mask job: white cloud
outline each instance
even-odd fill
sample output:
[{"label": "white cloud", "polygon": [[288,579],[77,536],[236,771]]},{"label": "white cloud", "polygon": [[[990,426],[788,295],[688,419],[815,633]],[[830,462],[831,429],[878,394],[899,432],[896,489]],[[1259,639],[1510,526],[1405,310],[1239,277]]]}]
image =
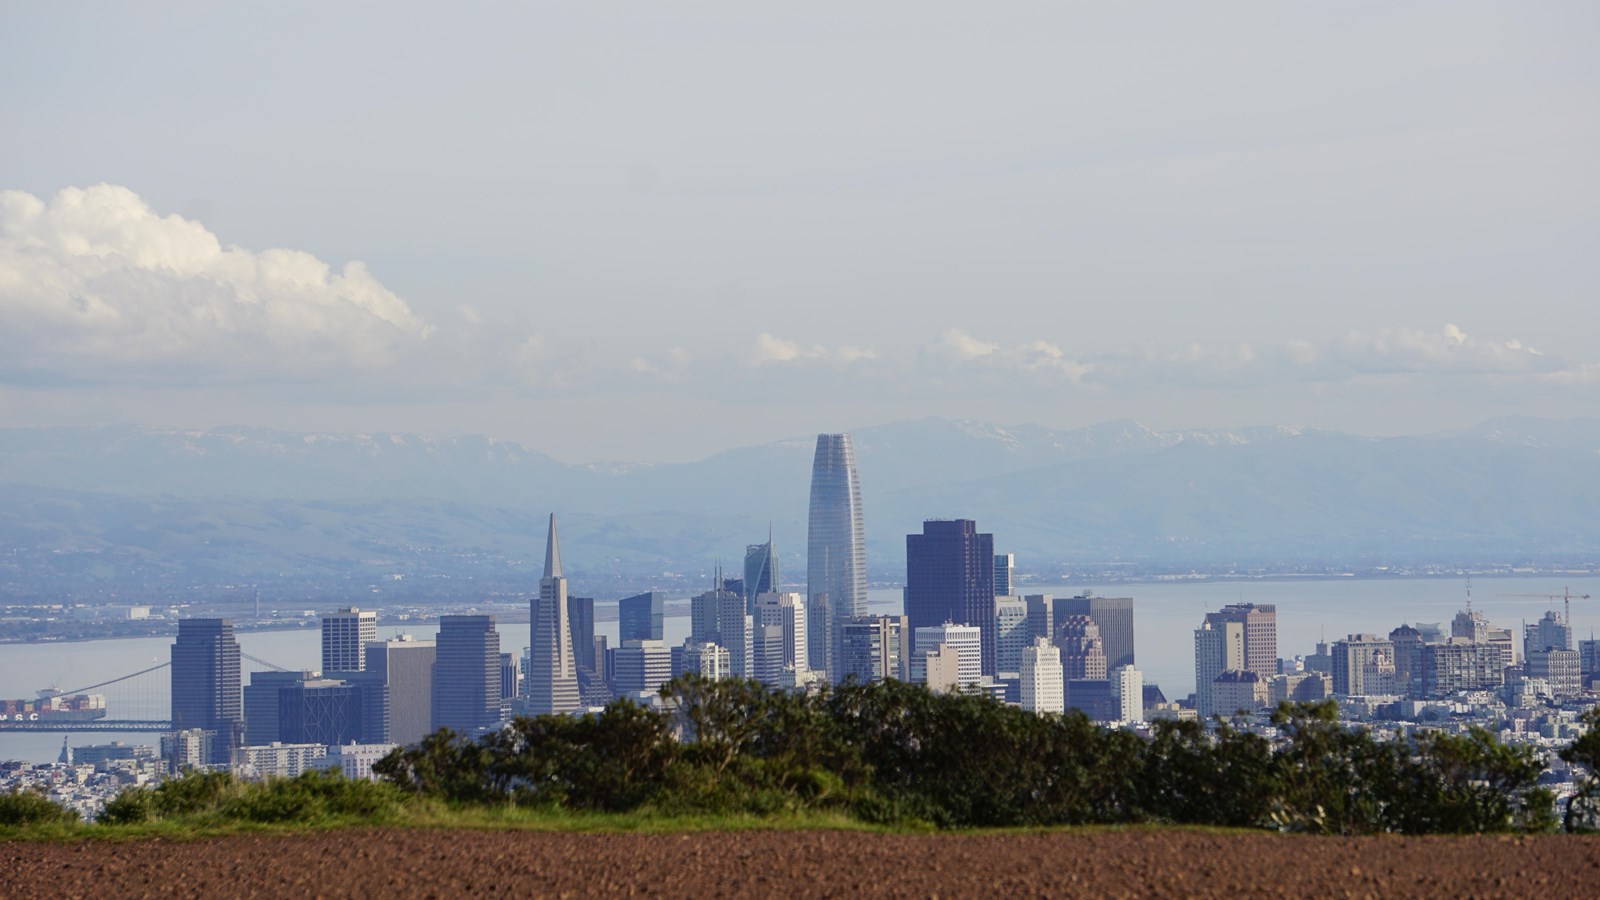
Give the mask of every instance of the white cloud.
[{"label": "white cloud", "polygon": [[958,328],[950,328],[941,334],[928,349],[933,355],[960,362],[968,361],[988,356],[999,351],[1000,345],[996,343],[977,339],[968,333]]},{"label": "white cloud", "polygon": [[1327,348],[1326,359],[1334,373],[1344,370],[1362,373],[1405,373],[1508,374],[1555,371],[1562,367],[1561,362],[1515,340],[1483,340],[1469,335],[1452,322],[1436,332],[1402,328],[1385,328],[1370,332],[1352,332]]},{"label": "white cloud", "polygon": [[1395,326],[1319,340],[1296,339],[1270,345],[1239,344],[1215,349],[1196,343],[1173,349],[1150,347],[1075,358],[1045,339],[1010,347],[951,328],[921,350],[924,365],[990,380],[1007,377],[1040,376],[1085,387],[1234,388],[1246,389],[1290,382],[1337,382],[1366,377],[1535,379],[1551,385],[1581,385],[1595,379],[1595,365],[1569,365],[1515,339],[1491,340],[1474,337],[1453,323],[1432,331]]},{"label": "white cloud", "polygon": [[923,349],[923,356],[938,365],[981,370],[986,373],[1002,375],[1006,373],[1043,375],[1053,380],[1063,379],[1076,384],[1093,370],[1093,365],[1067,356],[1058,345],[1044,340],[1037,340],[1006,349],[996,342],[980,339],[958,328],[950,328]]},{"label": "white cloud", "polygon": [[764,331],[757,336],[748,357],[749,363],[754,366],[808,361],[846,364],[859,361],[877,359],[877,353],[870,349],[847,346],[828,348],[818,345],[806,347],[796,342],[778,338]]},{"label": "white cloud", "polygon": [[378,282],[358,260],[336,270],[310,254],[288,249],[253,251],[223,244],[200,223],[174,215],[161,216],[130,189],[104,184],[86,188],[65,188],[47,201],[19,191],[0,191],[0,349],[12,377],[141,378],[163,381],[197,377],[306,377],[337,370],[379,368],[390,362],[398,351],[426,339],[433,330],[401,299]]}]

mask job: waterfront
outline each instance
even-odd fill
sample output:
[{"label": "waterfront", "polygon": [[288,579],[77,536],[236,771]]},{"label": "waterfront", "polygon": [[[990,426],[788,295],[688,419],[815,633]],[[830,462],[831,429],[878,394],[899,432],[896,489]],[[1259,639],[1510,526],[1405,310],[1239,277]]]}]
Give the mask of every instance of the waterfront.
[{"label": "waterfront", "polygon": [[[1172,700],[1193,691],[1193,630],[1207,611],[1238,602],[1278,605],[1278,655],[1288,657],[1312,652],[1322,632],[1331,641],[1357,631],[1384,634],[1401,623],[1437,622],[1446,624],[1465,605],[1465,579],[1349,579],[1137,584],[1086,587],[1099,595],[1134,597],[1137,665],[1148,683],[1158,683]],[[51,644],[0,645],[0,692],[12,698],[31,697],[37,689],[53,686],[70,689],[125,675],[168,661],[172,637],[152,637]],[[1563,578],[1543,577],[1475,578],[1472,603],[1496,625],[1520,633],[1521,622],[1537,620],[1546,608],[1559,608],[1560,601],[1505,597],[1500,594],[1560,594],[1563,588],[1600,597],[1600,577]],[[319,630],[314,626],[292,631],[244,632],[238,635],[243,653],[286,668],[319,668]],[[63,742],[61,734],[0,734],[0,757],[53,762]],[[1572,614],[1575,641],[1600,628],[1600,600],[1574,601]],[[72,735],[72,743],[159,743],[156,734],[81,733]],[[519,654],[529,638],[526,622],[501,624],[502,650]],[[899,589],[869,591],[869,602],[874,613],[897,613],[902,603]],[[112,710],[109,717],[166,717],[168,704],[164,695],[137,709]],[[680,643],[688,633],[689,617],[684,613],[665,618],[665,640],[670,644]],[[431,638],[437,626],[421,623],[407,626],[379,626],[380,638],[406,631],[421,639]],[[1085,586],[1025,585],[1018,592],[1073,596]],[[596,631],[615,643],[618,623],[613,619],[596,621]],[[166,669],[152,676],[165,685]],[[246,660],[246,673],[262,667]]]}]

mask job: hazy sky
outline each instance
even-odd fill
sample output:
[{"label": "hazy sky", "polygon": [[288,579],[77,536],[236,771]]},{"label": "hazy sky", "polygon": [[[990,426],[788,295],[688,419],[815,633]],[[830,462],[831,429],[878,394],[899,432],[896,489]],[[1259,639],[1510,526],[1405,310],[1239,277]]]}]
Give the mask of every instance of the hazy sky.
[{"label": "hazy sky", "polygon": [[732,445],[929,415],[1069,426],[1128,416],[1156,428],[1294,423],[1383,435],[1463,426],[1504,413],[1600,416],[1600,4],[1576,3],[939,4],[935,3],[475,4],[9,4],[0,19],[0,425],[133,421],[164,425],[485,433],[526,442],[566,460],[692,458]]}]

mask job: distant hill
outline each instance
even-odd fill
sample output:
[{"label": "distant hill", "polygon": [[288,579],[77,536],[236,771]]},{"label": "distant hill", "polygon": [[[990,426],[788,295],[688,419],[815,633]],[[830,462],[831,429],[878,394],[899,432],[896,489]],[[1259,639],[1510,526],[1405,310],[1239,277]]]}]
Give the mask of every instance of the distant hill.
[{"label": "distant hill", "polygon": [[[694,463],[568,465],[523,445],[482,437],[302,434],[245,428],[181,431],[119,425],[105,427],[0,429],[0,549],[0,579],[49,564],[83,578],[241,579],[286,576],[528,577],[541,552],[544,515],[554,510],[563,521],[563,556],[572,571],[596,577],[704,572],[719,560],[738,569],[744,544],[763,540],[771,523],[787,583],[803,582],[811,437],[730,450]],[[1027,569],[1110,561],[1200,565],[1372,560],[1393,562],[1600,558],[1600,419],[1548,420],[1508,417],[1455,433],[1382,439],[1287,427],[1157,433],[1128,420],[1069,430],[927,419],[856,430],[872,576],[893,581],[903,572],[904,535],[929,517],[972,517]]]}]

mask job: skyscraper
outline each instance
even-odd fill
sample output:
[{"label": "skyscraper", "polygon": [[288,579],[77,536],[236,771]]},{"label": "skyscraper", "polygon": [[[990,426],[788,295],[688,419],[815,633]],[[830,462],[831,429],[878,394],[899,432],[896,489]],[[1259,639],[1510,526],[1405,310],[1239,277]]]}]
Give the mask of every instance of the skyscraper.
[{"label": "skyscraper", "polygon": [[363,671],[365,663],[365,644],[376,640],[376,611],[349,607],[322,616],[322,674],[331,676],[335,673]]},{"label": "skyscraper", "polygon": [[663,640],[664,630],[664,601],[662,596],[652,591],[619,600],[619,642],[631,640]]},{"label": "skyscraper", "polygon": [[440,619],[432,686],[432,729],[449,728],[461,735],[471,736],[493,725],[499,718],[501,707],[499,638],[493,615],[444,615]]},{"label": "skyscraper", "polygon": [[905,681],[909,679],[909,659],[906,646],[909,638],[905,617],[881,616],[856,617],[841,624],[840,653],[841,680],[853,676],[862,683],[878,682],[890,678]]},{"label": "skyscraper", "polygon": [[215,732],[208,760],[210,764],[229,764],[235,749],[241,744],[244,730],[240,648],[234,636],[231,619],[180,619],[177,638],[171,649],[171,711],[173,727],[177,731],[196,729]]},{"label": "skyscraper", "polygon": [[769,532],[769,541],[763,544],[747,545],[744,562],[743,594],[753,603],[760,595],[779,591],[779,570],[773,542]]},{"label": "skyscraper", "polygon": [[1133,608],[1133,598],[1102,597],[1086,592],[1078,597],[1054,599],[1052,610],[1057,629],[1062,617],[1069,615],[1084,615],[1090,617],[1098,627],[1109,670],[1135,663]]},{"label": "skyscraper", "polygon": [[784,593],[768,592],[755,597],[755,620],[758,632],[763,627],[777,626],[781,629],[781,642],[777,649],[779,656],[778,661],[762,660],[766,668],[781,672],[786,667],[800,672],[807,671],[807,635],[806,608],[802,597],[797,593]]},{"label": "skyscraper", "polygon": [[567,582],[562,573],[555,519],[552,513],[549,520],[544,571],[538,597],[532,604],[530,620],[530,667],[528,673],[527,710],[533,714],[567,714],[579,709],[579,695],[567,593]]},{"label": "skyscraper", "polygon": [[1023,651],[1020,663],[1020,700],[1022,709],[1030,712],[1063,714],[1065,708],[1064,677],[1059,650],[1045,637],[1037,637]]},{"label": "skyscraper", "polygon": [[1242,627],[1243,653],[1242,669],[1254,672],[1269,680],[1277,674],[1276,605],[1230,604],[1218,612],[1208,613],[1207,619],[1214,622],[1226,621],[1239,623]]},{"label": "skyscraper", "polygon": [[996,595],[994,602],[994,614],[996,626],[996,670],[1001,673],[1019,673],[1023,650],[1032,643],[1029,633],[1028,606],[1021,597]]},{"label": "skyscraper", "polygon": [[656,694],[662,685],[672,678],[672,651],[660,640],[626,640],[613,652],[614,662],[613,682],[618,696],[632,698],[636,700]]},{"label": "skyscraper", "polygon": [[593,672],[595,668],[594,651],[594,598],[573,596],[569,598],[568,606],[569,614],[569,629],[575,665],[580,672]]},{"label": "skyscraper", "polygon": [[381,742],[408,745],[418,742],[431,731],[433,676],[437,653],[435,641],[413,640],[409,634],[395,639],[373,642],[367,646],[365,677],[381,682],[387,686],[385,701],[388,705],[388,731]]},{"label": "skyscraper", "polygon": [[808,616],[812,627],[822,626],[818,641],[811,648],[811,667],[825,669],[831,681],[840,680],[831,654],[837,645],[840,626],[845,619],[867,615],[865,548],[860,485],[852,443],[849,434],[818,434],[812,473],[808,532],[807,593],[813,602],[824,595],[826,608],[821,615]]},{"label": "skyscraper", "polygon": [[1197,715],[1203,719],[1211,717],[1216,711],[1213,699],[1213,689],[1216,679],[1225,671],[1243,671],[1245,655],[1244,626],[1242,622],[1220,618],[1213,613],[1207,615],[1194,635],[1196,691],[1195,704]]},{"label": "skyscraper", "polygon": [[1334,693],[1351,696],[1387,695],[1394,693],[1394,643],[1372,634],[1351,634],[1346,639],[1334,642],[1332,646],[1332,680]]},{"label": "skyscraper", "polygon": [[937,626],[947,622],[978,627],[981,635],[981,674],[994,675],[996,662],[993,535],[977,533],[973,520],[925,520],[922,534],[907,534],[907,576],[905,594],[905,611],[913,631],[913,659],[920,650],[921,629]]},{"label": "skyscraper", "polygon": [[1143,687],[1143,677],[1141,672],[1132,666],[1122,666],[1113,670],[1109,675],[1118,709],[1118,720],[1130,723],[1144,722]]},{"label": "skyscraper", "polygon": [[[913,637],[913,651],[910,667],[910,680],[915,683],[926,683],[932,688],[945,688],[953,685],[957,690],[965,690],[979,683],[981,679],[981,627],[946,622],[939,625],[917,628]],[[957,662],[956,681],[938,681],[929,670],[928,657],[940,655],[941,649],[955,651]]]},{"label": "skyscraper", "polygon": [[1068,680],[1107,680],[1109,670],[1098,627],[1091,617],[1079,615],[1069,615],[1063,619],[1058,629],[1055,643],[1060,649],[1064,678]]},{"label": "skyscraper", "polygon": [[994,554],[994,591],[996,596],[1012,595],[1014,565],[1014,554]]},{"label": "skyscraper", "polygon": [[1570,625],[1562,620],[1556,611],[1551,610],[1544,613],[1543,617],[1534,624],[1524,626],[1524,656],[1544,649],[1569,650],[1573,649],[1571,630]]}]

